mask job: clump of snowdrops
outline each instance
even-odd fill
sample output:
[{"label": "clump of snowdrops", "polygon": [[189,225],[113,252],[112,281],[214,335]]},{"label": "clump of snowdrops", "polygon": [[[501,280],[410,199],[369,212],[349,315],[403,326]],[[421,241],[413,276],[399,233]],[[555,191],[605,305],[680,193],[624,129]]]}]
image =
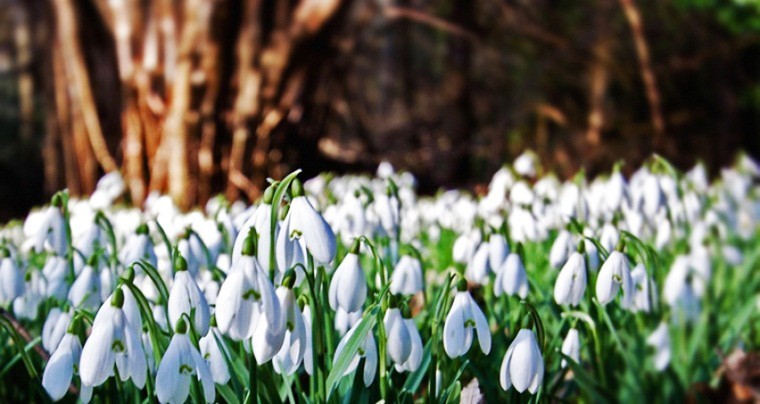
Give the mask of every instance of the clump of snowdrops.
[{"label": "clump of snowdrops", "polygon": [[120,402],[315,402],[514,401],[685,399],[697,383],[718,387],[723,357],[733,350],[757,350],[760,345],[758,323],[760,239],[760,169],[745,155],[711,183],[702,164],[683,174],[657,155],[626,179],[618,168],[591,181],[581,173],[565,183],[543,172],[534,154],[527,153],[495,173],[484,196],[451,189],[431,197],[417,197],[414,177],[382,163],[375,177],[321,175],[302,184],[297,171],[270,185],[261,200],[250,206],[216,197],[201,210],[181,213],[167,196],[151,195],[141,208],[121,203],[125,184],[117,172],[104,176],[91,198],[73,199],[64,190],[53,197],[50,205],[31,212],[23,223],[9,224],[0,231],[0,324],[3,328],[2,377],[25,366],[32,380],[30,388],[1,387],[8,397],[93,400],[110,399]]}]

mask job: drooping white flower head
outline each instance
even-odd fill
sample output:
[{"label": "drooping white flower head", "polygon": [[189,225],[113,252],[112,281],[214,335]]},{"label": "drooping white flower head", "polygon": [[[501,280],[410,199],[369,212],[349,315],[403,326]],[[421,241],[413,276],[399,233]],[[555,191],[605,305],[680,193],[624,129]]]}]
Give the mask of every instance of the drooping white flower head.
[{"label": "drooping white flower head", "polygon": [[625,307],[629,307],[633,304],[634,294],[634,285],[631,276],[628,261],[622,252],[616,250],[611,252],[609,256],[600,269],[597,279],[596,288],[596,296],[601,305],[605,305],[612,301],[617,294],[618,290],[622,290],[621,306]]},{"label": "drooping white flower head", "polygon": [[205,402],[210,403],[215,401],[215,390],[213,377],[210,369],[198,350],[191,342],[187,333],[187,325],[184,318],[177,323],[175,332],[167,349],[158,366],[156,381],[156,392],[158,399],[161,403],[184,403],[189,395],[191,376],[195,376],[201,383]]},{"label": "drooping white flower head", "polygon": [[301,312],[296,301],[294,291],[291,289],[293,280],[285,278],[285,282],[291,286],[282,286],[277,289],[277,295],[282,305],[286,321],[286,330],[280,351],[273,357],[273,364],[275,371],[279,374],[291,375],[297,370],[303,360],[307,345],[306,330],[306,326]]},{"label": "drooping white flower head", "polygon": [[[199,343],[200,353],[207,363],[211,372],[214,383],[223,385],[229,382],[230,378],[230,374],[225,356],[231,355],[223,341],[222,336],[218,329],[212,325],[209,330],[208,334],[199,339]],[[216,320],[212,316],[212,323]]]},{"label": "drooping white flower head", "polygon": [[466,354],[469,350],[472,344],[474,337],[477,337],[481,350],[486,355],[490,352],[491,344],[491,336],[490,331],[486,317],[469,292],[466,288],[466,283],[463,279],[459,284],[452,306],[445,320],[443,340],[444,349],[450,358],[455,358]]},{"label": "drooping white flower head", "polygon": [[634,287],[633,286],[634,294],[633,305],[632,309],[635,311],[650,312],[657,304],[657,290],[654,283],[654,280],[649,277],[643,264],[638,263],[631,272],[631,276],[633,281]]},{"label": "drooping white flower head", "polygon": [[480,244],[475,253],[469,261],[465,273],[465,277],[469,280],[478,284],[483,285],[488,283],[489,277],[491,270],[489,263],[489,243],[484,242]]},{"label": "drooping white flower head", "polygon": [[391,276],[391,283],[390,290],[392,294],[413,295],[420,291],[424,290],[422,267],[419,260],[409,255],[402,255],[399,261],[396,265]]},{"label": "drooping white flower head", "polygon": [[62,311],[60,308],[56,307],[49,312],[42,329],[42,345],[45,350],[50,353],[54,352],[65,335],[72,317],[72,311]]},{"label": "drooping white flower head", "polygon": [[49,257],[42,270],[46,282],[45,289],[45,295],[48,297],[52,297],[58,300],[62,300],[66,299],[68,292],[68,285],[66,281],[66,277],[68,269],[68,263],[65,258],[56,256]]},{"label": "drooping white flower head", "polygon": [[573,250],[572,234],[567,230],[562,229],[559,233],[551,247],[549,260],[552,267],[559,269],[566,263],[569,255]]},{"label": "drooping white flower head", "polygon": [[528,329],[521,329],[509,347],[502,362],[500,373],[500,384],[503,390],[507,390],[512,386],[521,393],[527,390],[532,394],[536,393],[543,382],[544,370],[544,364],[542,354],[533,331]]},{"label": "drooping white flower head", "polygon": [[579,304],[583,297],[586,288],[587,280],[587,276],[584,257],[582,253],[575,251],[571,255],[560,271],[559,275],[555,283],[554,292],[554,299],[557,304],[574,306]]},{"label": "drooping white flower head", "polygon": [[234,261],[223,284],[220,289],[217,297],[215,314],[219,330],[223,333],[227,334],[234,340],[240,341],[252,337],[257,328],[264,322],[263,318],[279,329],[284,326],[283,314],[273,286],[271,282],[253,254],[256,250],[255,233],[250,233],[238,260]]},{"label": "drooping white flower head", "polygon": [[401,313],[400,309],[394,307],[387,310],[384,317],[384,324],[387,341],[388,355],[395,364],[398,365],[405,363],[409,358],[412,351],[411,337],[408,330]]},{"label": "drooping white flower head", "polygon": [[[372,383],[375,377],[377,371],[378,359],[378,355],[375,340],[372,332],[368,332],[363,341],[361,341],[359,348],[344,372],[343,376],[347,375],[354,371],[357,367],[361,358],[365,359],[363,375],[363,379],[365,386],[369,387]],[[333,367],[340,356],[348,341],[357,329],[361,322],[357,322],[342,338],[336,348],[333,361]]]},{"label": "drooping white flower head", "polygon": [[362,315],[362,311],[360,310],[353,312],[348,312],[339,306],[336,311],[335,316],[335,330],[342,336],[361,319]]},{"label": "drooping white flower head", "polygon": [[514,252],[509,254],[503,264],[497,269],[494,287],[494,294],[498,297],[505,293],[510,296],[517,295],[523,299],[527,297],[529,290],[529,286],[527,274],[521,258],[519,254]]},{"label": "drooping white flower head", "polygon": [[123,382],[131,377],[137,388],[143,388],[147,375],[147,363],[141,340],[142,327],[136,302],[128,289],[117,288],[110,298],[100,308],[93,322],[92,332],[83,347],[81,363],[79,367],[82,384],[91,387],[99,386],[105,382],[107,378],[114,374],[114,365],[118,368],[119,375]]},{"label": "drooping white flower head", "polygon": [[5,306],[9,304],[15,299],[24,293],[24,276],[12,258],[8,249],[4,247],[0,247],[0,305]]},{"label": "drooping white flower head", "polygon": [[659,371],[663,371],[668,367],[671,357],[671,345],[668,330],[666,323],[662,322],[659,325],[652,334],[647,337],[647,344],[651,346],[655,349],[655,356],[654,360],[655,368]]},{"label": "drooping white flower head", "polygon": [[538,158],[533,151],[527,150],[515,159],[514,164],[514,168],[517,173],[523,176],[530,177],[534,177],[536,174],[536,167],[538,163]]},{"label": "drooping white flower head", "polygon": [[158,266],[158,261],[153,244],[148,233],[149,230],[147,225],[141,224],[133,235],[127,238],[126,243],[119,253],[119,259],[123,266],[128,266],[135,262],[143,259],[150,263],[154,267]]},{"label": "drooping white flower head", "polygon": [[68,301],[76,308],[82,308],[94,311],[98,308],[101,303],[101,280],[97,270],[98,264],[97,254],[89,259],[91,260],[83,268],[77,276],[68,293]]},{"label": "drooping white flower head", "polygon": [[357,239],[352,246],[349,253],[345,257],[334,273],[331,281],[328,295],[330,307],[335,311],[339,307],[348,312],[353,312],[360,311],[366,299],[367,291],[367,284],[365,275],[361,267],[360,260],[358,255],[359,249],[359,243]]},{"label": "drooping white flower head", "polygon": [[185,314],[192,317],[194,328],[199,335],[204,335],[208,332],[210,319],[210,310],[208,304],[204,295],[188,269],[187,262],[182,255],[178,253],[175,258],[175,271],[174,282],[170,291],[168,301],[168,318],[171,324],[177,324],[181,316]]},{"label": "drooping white flower head", "polygon": [[510,249],[505,236],[499,233],[490,234],[489,242],[489,264],[491,269],[495,271],[503,264],[510,252]]},{"label": "drooping white flower head", "polygon": [[411,350],[409,355],[405,362],[395,364],[395,368],[397,372],[413,372],[418,369],[422,361],[424,347],[422,341],[419,331],[413,319],[411,318],[404,318],[403,321],[408,331],[411,345]]},{"label": "drooping white flower head", "polygon": [[304,240],[307,250],[314,258],[317,263],[326,264],[332,261],[335,256],[337,246],[335,236],[332,229],[320,213],[316,211],[304,193],[301,183],[297,179],[292,182],[291,188],[293,197],[290,203],[290,207],[286,218],[280,231],[289,236],[295,232],[299,233]]},{"label": "drooping white flower head", "polygon": [[[561,352],[572,359],[577,363],[581,362],[580,361],[580,339],[578,331],[576,328],[571,328],[568,332],[564,340],[561,348]],[[562,359],[561,363],[561,367],[565,367],[567,364],[565,359]]]},{"label": "drooping white flower head", "polygon": [[57,401],[64,397],[68,389],[74,374],[79,365],[82,350],[82,346],[78,336],[74,333],[66,333],[63,337],[48,361],[45,367],[41,384],[53,401]]}]

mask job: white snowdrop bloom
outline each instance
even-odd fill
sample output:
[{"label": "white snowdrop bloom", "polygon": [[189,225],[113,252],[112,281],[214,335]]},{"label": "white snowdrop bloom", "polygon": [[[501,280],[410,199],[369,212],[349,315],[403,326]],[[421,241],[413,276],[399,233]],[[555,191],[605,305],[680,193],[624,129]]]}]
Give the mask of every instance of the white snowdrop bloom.
[{"label": "white snowdrop bloom", "polygon": [[708,177],[705,165],[701,162],[698,162],[690,171],[686,173],[685,178],[694,188],[697,192],[704,192],[708,189],[709,185]]},{"label": "white snowdrop bloom", "polygon": [[687,320],[696,320],[700,311],[700,306],[699,299],[695,293],[691,278],[694,278],[691,274],[690,260],[688,256],[680,255],[674,261],[666,277],[663,290],[663,297],[665,301],[675,313],[674,321],[683,316]]},{"label": "white snowdrop bloom", "polygon": [[390,187],[384,192],[379,192],[375,194],[375,198],[372,206],[375,213],[379,219],[380,228],[386,236],[394,238],[399,228],[400,220],[400,204],[398,199],[394,194]]},{"label": "white snowdrop bloom", "polygon": [[39,271],[27,271],[24,277],[25,287],[24,285],[25,292],[20,296],[13,300],[13,311],[18,318],[23,318],[31,320],[35,320],[38,315],[38,310],[39,306],[46,297],[44,280]]},{"label": "white snowdrop bloom", "polygon": [[600,259],[599,252],[595,244],[591,241],[585,238],[582,242],[584,245],[586,260],[587,258],[588,270],[593,272],[597,272],[599,268],[600,264]]},{"label": "white snowdrop bloom", "polygon": [[93,311],[97,310],[101,303],[101,281],[99,273],[95,268],[97,265],[97,259],[95,258],[88,263],[77,276],[68,293],[68,301],[76,308],[82,308]]},{"label": "white snowdrop bloom", "polygon": [[41,335],[43,348],[50,353],[54,352],[64,336],[65,335],[72,317],[71,311],[62,311],[60,308],[56,307],[49,312],[44,324]]},{"label": "white snowdrop bloom", "polygon": [[218,341],[222,341],[222,335],[216,327],[212,326],[209,330],[208,334],[199,339],[199,343],[200,353],[206,361],[211,372],[214,383],[222,385],[227,384],[231,378],[225,357],[225,351],[227,356],[231,356],[225,345],[221,348]]},{"label": "white snowdrop bloom", "polygon": [[0,247],[0,305],[5,306],[9,304],[15,299],[23,294],[25,287],[23,274],[19,269],[7,248]]},{"label": "white snowdrop bloom", "polygon": [[490,352],[491,346],[491,335],[487,320],[483,312],[466,289],[466,283],[462,280],[458,286],[456,294],[451,308],[446,318],[443,333],[443,342],[444,348],[448,356],[452,359],[466,354],[469,350],[472,344],[474,337],[477,337],[481,350],[486,355]]},{"label": "white snowdrop bloom", "polygon": [[[253,332],[251,343],[257,363],[262,364],[267,362],[273,358],[281,349],[287,329],[284,319],[284,313],[281,313],[280,317],[275,319],[271,323],[266,315],[259,318],[259,323]],[[279,306],[282,307],[282,301]]]},{"label": "white snowdrop bloom", "polygon": [[291,189],[293,195],[285,222],[280,230],[289,236],[295,232],[299,232],[304,240],[307,250],[314,258],[317,263],[326,264],[332,261],[335,256],[337,246],[335,236],[332,230],[320,213],[315,210],[311,203],[303,193],[303,187],[297,179],[292,182]]},{"label": "white snowdrop bloom", "polygon": [[500,384],[503,390],[507,390],[512,386],[521,393],[527,390],[532,394],[536,393],[543,382],[544,370],[544,364],[541,351],[533,331],[528,329],[521,329],[509,347],[503,360],[500,371]]},{"label": "white snowdrop bloom", "polygon": [[[291,375],[297,370],[303,360],[307,345],[306,330],[306,326],[301,312],[298,306],[293,290],[285,286],[282,286],[277,289],[277,295],[280,300],[286,320],[286,330],[281,349],[272,360],[275,371],[279,374]],[[286,283],[289,282],[286,278]]]},{"label": "white snowdrop bloom", "polygon": [[240,228],[234,243],[232,252],[231,263],[234,264],[241,256],[245,241],[249,234],[251,228],[255,229],[258,238],[256,243],[257,249],[254,253],[260,266],[268,270],[270,265],[270,244],[277,241],[280,234],[280,224],[276,220],[274,236],[273,240],[270,230],[272,213],[271,200],[273,197],[274,189],[270,186],[265,192],[263,201],[258,207],[253,214]]},{"label": "white snowdrop bloom", "polygon": [[462,263],[466,263],[470,261],[475,253],[481,240],[481,234],[477,229],[473,229],[460,235],[455,241],[452,250],[452,256],[455,262]]},{"label": "white snowdrop bloom", "polygon": [[517,295],[523,299],[527,297],[529,290],[529,286],[527,274],[521,258],[518,253],[510,253],[502,265],[497,269],[494,287],[494,294],[498,297],[505,293],[510,296]]},{"label": "white snowdrop bloom", "polygon": [[313,369],[313,351],[312,328],[312,314],[309,306],[305,305],[302,310],[302,317],[304,322],[305,338],[305,349],[303,359],[304,369],[310,376],[314,374]]},{"label": "white snowdrop bloom", "polygon": [[642,200],[643,201],[642,210],[645,215],[650,218],[654,217],[657,212],[664,203],[664,196],[660,181],[657,176],[650,174],[645,179],[642,185],[643,189]]},{"label": "white snowdrop bloom", "polygon": [[721,249],[722,255],[723,257],[729,265],[736,266],[742,265],[743,261],[744,261],[744,257],[740,249],[734,246],[730,245],[723,245]]},{"label": "white snowdrop bloom", "polygon": [[255,244],[251,240],[243,249],[243,253],[239,259],[234,262],[218,294],[216,303],[215,314],[219,330],[228,335],[234,340],[240,341],[252,337],[256,329],[262,321],[262,317],[266,317],[271,324],[284,324],[281,307],[273,286],[266,274],[252,254],[255,250]]},{"label": "white snowdrop bloom", "polygon": [[204,335],[208,332],[210,319],[210,310],[208,304],[204,295],[188,269],[187,262],[182,255],[175,257],[175,272],[174,281],[168,299],[168,319],[171,324],[176,324],[183,314],[191,316],[195,331],[200,335]]},{"label": "white snowdrop bloom", "polygon": [[[275,249],[275,256],[278,270],[277,277],[282,277],[287,270],[299,264],[307,266],[307,252],[305,240],[300,232],[296,231],[289,233],[282,231],[278,233]],[[293,216],[287,215],[282,223],[282,228],[289,228]],[[303,271],[300,267],[295,270],[299,273]]]},{"label": "white snowdrop bloom", "polygon": [[634,292],[634,285],[631,276],[628,261],[622,252],[616,250],[611,252],[606,261],[603,263],[598,275],[596,285],[596,296],[601,305],[607,305],[617,294],[618,290],[622,289],[623,294],[621,304],[624,307],[629,307],[633,304]]},{"label": "white snowdrop bloom", "polygon": [[68,270],[68,263],[65,258],[57,256],[50,256],[46,262],[42,270],[42,273],[45,280],[45,295],[48,297],[52,297],[58,300],[62,300],[66,299],[68,292],[68,286],[66,281],[66,277]]},{"label": "white snowdrop bloom", "polygon": [[67,238],[64,219],[60,207],[62,200],[56,195],[53,199],[53,204],[41,211],[38,216],[30,216],[24,226],[24,234],[28,237],[22,247],[23,252],[33,249],[39,252],[45,250],[51,251],[59,256],[65,256],[67,248]]},{"label": "white snowdrop bloom", "polygon": [[555,283],[554,292],[554,298],[556,303],[562,305],[566,304],[573,306],[578,305],[582,299],[587,285],[587,277],[584,256],[578,251],[572,253],[565,264],[560,271],[559,275]]},{"label": "white snowdrop bloom", "polygon": [[63,337],[46,364],[42,380],[42,385],[53,401],[57,401],[63,398],[67,391],[72,380],[74,374],[79,366],[82,347],[78,336],[74,333],[66,333]]},{"label": "white snowdrop bloom", "polygon": [[389,308],[386,312],[384,318],[384,324],[387,341],[387,353],[391,360],[397,365],[403,364],[408,360],[412,350],[411,336],[402,316],[400,309],[396,308]]},{"label": "white snowdrop bloom", "polygon": [[517,173],[523,176],[529,177],[533,177],[536,175],[537,157],[532,151],[529,150],[524,152],[514,160],[514,168]]},{"label": "white snowdrop bloom", "polygon": [[503,264],[510,252],[510,249],[505,236],[499,233],[495,233],[490,235],[488,242],[489,246],[489,264],[491,269],[495,271]]},{"label": "white snowdrop bloom", "polygon": [[667,246],[671,241],[673,231],[672,230],[672,225],[665,215],[660,215],[663,216],[656,220],[658,224],[656,232],[655,243],[655,249],[661,250]]},{"label": "white snowdrop bloom", "polygon": [[609,223],[605,223],[605,224],[602,228],[601,233],[599,237],[599,241],[602,246],[608,251],[606,252],[611,252],[616,247],[620,240],[620,235],[617,228],[613,224]]},{"label": "white snowdrop bloom", "polygon": [[391,281],[390,289],[391,293],[403,295],[413,295],[424,290],[423,275],[422,266],[419,260],[409,255],[402,255],[395,267],[391,276],[390,283]]},{"label": "white snowdrop bloom", "polygon": [[342,307],[338,307],[335,314],[335,319],[334,319],[336,331],[342,336],[361,319],[362,315],[362,311],[360,310],[353,312],[347,312]]},{"label": "white snowdrop bloom", "polygon": [[532,212],[522,207],[517,207],[510,212],[508,219],[511,237],[514,242],[536,241],[539,237],[540,234],[537,221]]},{"label": "white snowdrop bloom", "polygon": [[509,197],[511,202],[516,205],[529,205],[533,204],[535,197],[533,192],[525,181],[517,181],[512,187],[509,192]]},{"label": "white snowdrop bloom", "polygon": [[158,262],[154,247],[148,233],[148,226],[144,224],[141,224],[133,235],[128,238],[124,246],[119,253],[119,261],[125,266],[131,265],[132,263],[143,259],[150,263],[154,267],[158,266]]},{"label": "white snowdrop bloom", "polygon": [[409,355],[405,362],[395,364],[395,368],[397,372],[415,372],[419,367],[422,360],[424,348],[420,334],[413,319],[409,318],[404,318],[403,321],[409,334],[411,346],[411,350]]},{"label": "white snowdrop bloom", "polygon": [[124,179],[119,172],[116,170],[104,175],[98,182],[94,191],[89,200],[90,205],[95,209],[104,210],[111,206],[116,199],[123,194],[125,187]]},{"label": "white snowdrop bloom", "polygon": [[647,337],[647,344],[651,346],[655,349],[655,355],[654,360],[655,368],[659,371],[665,370],[668,366],[671,359],[671,344],[667,326],[663,321],[659,325],[652,334]]},{"label": "white snowdrop bloom", "polygon": [[[571,328],[568,332],[564,340],[561,348],[561,352],[572,359],[577,363],[581,362],[580,361],[580,340],[578,330],[575,328]],[[567,363],[566,359],[562,359],[561,364],[562,368],[566,367]]]},{"label": "white snowdrop bloom", "polygon": [[711,253],[705,246],[698,246],[697,248],[693,248],[689,256],[690,266],[692,270],[691,274],[692,276],[691,283],[698,298],[704,296],[712,276]]},{"label": "white snowdrop bloom", "polygon": [[83,385],[94,387],[103,384],[114,372],[114,366],[118,367],[118,373],[123,382],[131,377],[137,388],[143,388],[147,375],[147,363],[141,340],[142,324],[132,322],[138,321],[139,312],[131,294],[124,293],[123,288],[118,288],[110,298],[98,311],[92,325],[92,332],[83,346],[80,368],[80,374]]},{"label": "white snowdrop bloom", "polygon": [[573,249],[572,234],[568,231],[563,229],[559,232],[557,237],[551,247],[549,259],[551,266],[558,269],[564,265]]},{"label": "white snowdrop bloom", "polygon": [[[365,359],[363,375],[363,382],[367,388],[371,385],[375,377],[377,370],[378,360],[378,356],[375,339],[372,332],[368,332],[365,338],[360,344],[359,348],[344,372],[343,376],[350,374],[358,367],[361,358]],[[348,341],[361,323],[357,322],[341,339],[336,349],[333,359],[333,367],[344,349]]]},{"label": "white snowdrop bloom", "polygon": [[190,391],[191,376],[195,376],[201,382],[205,402],[210,403],[215,401],[215,389],[213,377],[210,368],[198,350],[192,343],[187,334],[187,325],[183,318],[177,325],[176,330],[166,351],[158,366],[156,378],[156,392],[158,399],[161,403],[182,403],[186,401]]},{"label": "white snowdrop bloom", "polygon": [[615,171],[606,182],[603,197],[604,206],[607,212],[614,212],[618,210],[623,203],[627,195],[627,184],[625,179],[619,171]]},{"label": "white snowdrop bloom", "polygon": [[177,250],[185,262],[190,277],[194,277],[198,275],[201,267],[205,261],[204,254],[196,236],[190,233],[186,233],[177,243]]},{"label": "white snowdrop bloom", "polygon": [[359,245],[358,241],[355,241],[351,248],[350,252],[346,255],[334,273],[331,281],[328,295],[330,307],[335,310],[339,307],[348,312],[353,312],[360,311],[366,299],[367,291],[367,283],[365,275],[361,267],[360,260],[358,255]]},{"label": "white snowdrop bloom", "polygon": [[480,285],[483,285],[488,283],[491,270],[489,263],[489,243],[482,242],[468,263],[465,273],[465,277],[469,280]]},{"label": "white snowdrop bloom", "polygon": [[376,171],[376,175],[378,178],[385,179],[391,178],[395,174],[395,170],[392,164],[387,161],[382,161],[378,166]]},{"label": "white snowdrop bloom", "polygon": [[653,280],[647,274],[646,269],[643,264],[638,263],[631,272],[634,288],[634,296],[632,309],[636,311],[650,312],[657,305],[657,292]]},{"label": "white snowdrop bloom", "polygon": [[[345,244],[349,244],[354,239],[366,235],[367,229],[367,222],[366,211],[358,194],[359,190],[348,194],[341,204],[337,207],[336,216],[337,216],[334,227],[340,235]],[[325,217],[327,217],[327,211],[325,211]]]}]

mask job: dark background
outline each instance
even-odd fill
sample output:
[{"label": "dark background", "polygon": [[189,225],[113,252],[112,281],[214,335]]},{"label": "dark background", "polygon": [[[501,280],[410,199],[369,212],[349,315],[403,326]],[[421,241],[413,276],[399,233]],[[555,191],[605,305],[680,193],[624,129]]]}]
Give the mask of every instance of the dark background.
[{"label": "dark background", "polygon": [[[760,2],[734,0],[606,1],[404,0],[134,1],[117,10],[105,0],[0,0],[0,220],[23,216],[32,205],[44,203],[53,191],[67,186],[74,194],[89,193],[102,172],[118,169],[126,176],[132,201],[139,202],[151,189],[170,193],[183,208],[195,205],[222,191],[230,198],[257,198],[267,176],[278,177],[300,167],[308,177],[326,170],[341,172],[373,170],[383,159],[418,176],[422,192],[484,183],[496,169],[528,148],[535,150],[547,166],[565,178],[583,167],[593,176],[623,159],[629,172],[656,151],[683,169],[703,160],[714,174],[742,149],[757,157],[760,151]],[[127,38],[117,35],[129,26]]]}]

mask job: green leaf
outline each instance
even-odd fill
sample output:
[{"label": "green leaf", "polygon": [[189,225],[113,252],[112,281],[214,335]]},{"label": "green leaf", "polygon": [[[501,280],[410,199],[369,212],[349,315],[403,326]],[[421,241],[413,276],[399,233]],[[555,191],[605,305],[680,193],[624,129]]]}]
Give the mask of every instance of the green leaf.
[{"label": "green leaf", "polygon": [[457,387],[459,385],[459,389],[461,389],[461,385],[459,384],[459,380],[466,368],[470,363],[469,359],[464,361],[456,373],[448,387],[444,391],[441,397],[440,402],[444,402],[444,403],[448,402],[448,398],[454,391]]},{"label": "green leaf", "polygon": [[374,306],[364,314],[356,329],[345,345],[339,357],[336,359],[332,369],[328,375],[326,384],[327,398],[328,400],[334,388],[337,381],[342,377],[348,366],[366,337],[373,327],[375,323],[377,314],[379,311],[379,306]]},{"label": "green leaf", "polygon": [[226,403],[235,404],[240,404],[238,397],[232,390],[229,385],[222,385],[216,384],[216,389],[219,394],[224,400]]},{"label": "green leaf", "polygon": [[402,388],[402,392],[413,394],[417,391],[422,381],[426,375],[429,366],[431,362],[431,341],[428,341],[424,348],[422,360],[418,369],[411,373],[408,377]]},{"label": "green leaf", "polygon": [[573,378],[579,386],[581,390],[589,396],[591,402],[609,402],[612,396],[596,383],[594,377],[588,374],[588,372],[570,357],[562,353],[561,354],[562,358],[566,360],[567,366],[573,371]]},{"label": "green leaf", "polygon": [[[6,375],[9,370],[20,360],[23,358],[21,350],[10,360],[0,372],[0,378]],[[35,346],[41,342],[41,336],[38,336],[27,343],[23,350],[24,355],[28,355],[29,351]]]}]

